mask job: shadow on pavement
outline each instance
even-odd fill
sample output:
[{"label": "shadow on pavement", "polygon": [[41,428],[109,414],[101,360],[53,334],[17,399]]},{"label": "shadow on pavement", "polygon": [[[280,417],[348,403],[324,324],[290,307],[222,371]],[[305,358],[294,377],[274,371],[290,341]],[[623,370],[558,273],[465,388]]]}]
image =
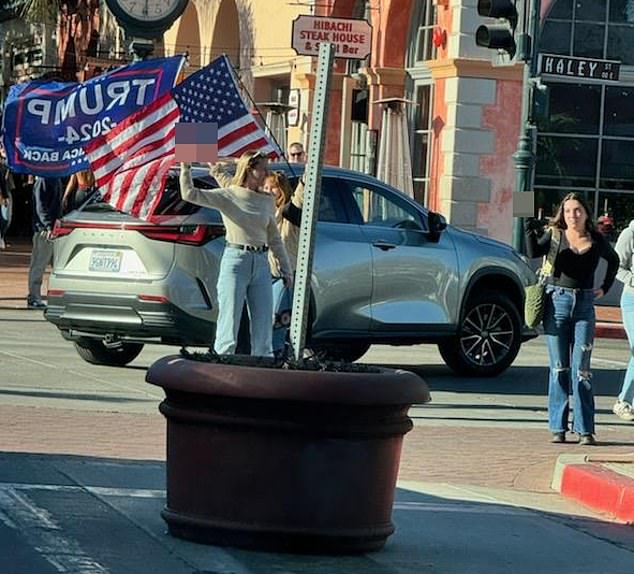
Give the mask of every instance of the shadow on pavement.
[{"label": "shadow on pavement", "polygon": [[[503,395],[547,395],[548,383],[548,367],[536,367],[514,366],[495,378],[476,378],[460,377],[451,371],[448,367],[435,364],[430,365],[420,364],[375,364],[379,366],[408,370],[413,372],[424,378],[432,391],[445,391],[459,393],[489,393]],[[615,370],[592,368],[593,388],[596,396],[607,396],[616,397],[620,391],[624,370]],[[523,381],[520,386],[517,381]]]},{"label": "shadow on pavement", "polygon": [[71,393],[56,392],[50,391],[18,390],[0,389],[0,396],[14,396],[33,397],[54,399],[73,400],[81,400],[124,404],[138,402],[147,402],[147,399],[141,398],[122,397],[113,395],[97,394]]},{"label": "shadow on pavement", "polygon": [[325,574],[405,574],[438,573],[527,574],[535,572],[591,572],[608,571],[612,574],[631,574],[632,543],[631,528],[590,518],[541,511],[495,502],[489,495],[442,496],[412,489],[398,489],[392,516],[397,529],[382,551],[360,556],[319,556],[267,553],[193,544],[168,536],[160,512],[165,503],[164,464],[158,462],[0,452],[0,551],[9,563],[8,571],[44,574],[62,571],[107,572],[114,574],[190,574],[206,572],[245,574]]},{"label": "shadow on pavement", "polygon": [[[41,322],[41,319],[31,318],[26,317],[17,319],[11,318],[9,319],[5,318],[0,320],[0,323],[9,322],[21,323],[30,322]],[[4,307],[0,305],[0,310],[5,309],[10,310],[23,311],[27,311],[28,309],[24,308],[12,307]]]}]

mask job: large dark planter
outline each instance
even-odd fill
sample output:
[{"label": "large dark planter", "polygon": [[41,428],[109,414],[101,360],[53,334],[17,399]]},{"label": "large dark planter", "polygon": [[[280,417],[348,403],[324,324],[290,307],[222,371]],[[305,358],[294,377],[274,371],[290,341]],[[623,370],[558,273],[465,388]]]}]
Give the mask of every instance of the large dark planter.
[{"label": "large dark planter", "polygon": [[407,412],[410,404],[430,401],[428,387],[422,379],[409,371],[382,369],[376,373],[322,372],[250,367],[202,362],[171,355],[153,363],[147,374],[147,382],[163,387],[166,397],[159,407],[167,420],[167,502],[162,514],[172,535],[199,542],[278,551],[322,553],[353,553],[378,550],[394,531],[391,516],[403,435],[413,427]]}]

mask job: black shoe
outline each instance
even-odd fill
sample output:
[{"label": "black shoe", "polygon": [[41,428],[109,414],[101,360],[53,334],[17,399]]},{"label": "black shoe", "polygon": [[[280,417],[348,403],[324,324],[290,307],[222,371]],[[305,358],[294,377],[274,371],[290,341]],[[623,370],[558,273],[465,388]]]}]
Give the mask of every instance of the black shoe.
[{"label": "black shoe", "polygon": [[27,308],[30,309],[40,309],[42,310],[47,308],[47,305],[40,299],[35,298],[31,296],[27,297]]},{"label": "black shoe", "polygon": [[591,434],[584,434],[580,436],[579,444],[581,445],[592,446],[597,444],[595,439],[593,435]]},{"label": "black shoe", "polygon": [[562,443],[566,442],[565,437],[565,432],[555,432],[553,433],[552,434],[551,443]]}]

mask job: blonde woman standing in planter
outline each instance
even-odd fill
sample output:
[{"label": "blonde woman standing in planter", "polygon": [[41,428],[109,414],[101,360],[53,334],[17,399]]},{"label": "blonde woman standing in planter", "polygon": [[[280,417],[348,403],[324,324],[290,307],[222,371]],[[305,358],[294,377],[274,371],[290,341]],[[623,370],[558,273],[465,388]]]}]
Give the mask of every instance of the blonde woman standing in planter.
[{"label": "blonde woman standing in planter", "polygon": [[[552,434],[552,442],[564,443],[569,421],[569,397],[571,390],[574,398],[574,412],[573,431],[580,436],[579,442],[584,445],[595,445],[594,426],[595,409],[590,368],[595,326],[595,300],[605,295],[612,285],[618,268],[618,257],[606,239],[595,230],[589,207],[581,194],[569,193],[562,201],[548,229],[539,236],[534,220],[527,221],[527,253],[530,258],[546,255],[549,251],[553,234],[558,233],[560,238],[558,251],[555,256],[552,276],[547,283],[543,325],[549,353],[550,368],[548,398],[549,428]],[[600,288],[594,289],[595,272],[601,257],[609,263]]]},{"label": "blonde woman standing in planter", "polygon": [[613,407],[613,411],[619,418],[629,421],[634,421],[634,412],[633,408],[634,400],[634,219],[620,234],[616,244],[616,251],[619,257],[619,267],[616,278],[624,284],[620,303],[623,323],[630,346],[630,357],[620,393]]},{"label": "blonde woman standing in planter", "polygon": [[211,190],[198,189],[193,184],[190,165],[185,163],[181,164],[180,185],[182,198],[191,203],[220,210],[226,230],[226,243],[221,262],[218,280],[218,299],[219,311],[214,349],[218,354],[231,354],[235,352],[241,315],[245,299],[249,310],[252,355],[263,356],[272,356],[272,294],[268,254],[269,248],[281,262],[283,276],[286,286],[292,286],[292,273],[290,264],[276,224],[273,197],[261,189],[268,173],[266,156],[259,152],[250,151],[244,153],[237,162],[235,175],[230,186]]}]

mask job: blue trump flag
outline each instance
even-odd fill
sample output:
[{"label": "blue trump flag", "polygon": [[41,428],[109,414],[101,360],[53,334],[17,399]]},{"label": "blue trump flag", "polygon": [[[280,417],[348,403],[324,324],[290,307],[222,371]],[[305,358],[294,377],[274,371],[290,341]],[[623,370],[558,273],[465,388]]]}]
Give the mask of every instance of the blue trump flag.
[{"label": "blue trump flag", "polygon": [[65,176],[90,167],[83,148],[94,139],[108,132],[122,120],[145,106],[173,88],[184,61],[183,56],[147,60],[125,66],[80,84],[36,81],[12,86],[6,101],[3,118],[3,139],[9,168],[14,172],[51,177]]}]

